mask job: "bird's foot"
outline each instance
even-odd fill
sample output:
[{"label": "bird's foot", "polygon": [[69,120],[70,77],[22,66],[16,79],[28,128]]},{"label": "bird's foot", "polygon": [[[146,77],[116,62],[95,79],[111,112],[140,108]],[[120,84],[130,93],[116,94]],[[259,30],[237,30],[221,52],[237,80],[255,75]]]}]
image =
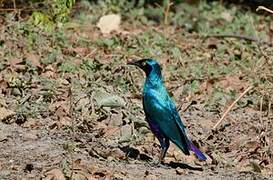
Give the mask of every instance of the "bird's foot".
[{"label": "bird's foot", "polygon": [[162,168],[169,169],[170,167],[162,161],[154,160],[156,161],[152,161],[150,164],[151,167]]}]

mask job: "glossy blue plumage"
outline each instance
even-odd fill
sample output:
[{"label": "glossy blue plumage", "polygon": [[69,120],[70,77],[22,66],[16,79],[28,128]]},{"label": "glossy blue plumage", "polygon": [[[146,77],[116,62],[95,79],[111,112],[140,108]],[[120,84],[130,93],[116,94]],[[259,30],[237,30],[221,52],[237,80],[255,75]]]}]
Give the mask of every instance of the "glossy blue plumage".
[{"label": "glossy blue plumage", "polygon": [[143,105],[147,121],[149,125],[151,130],[155,135],[158,139],[161,145],[162,150],[161,157],[162,161],[166,153],[169,146],[169,139],[180,148],[186,155],[190,154],[189,150],[193,151],[200,160],[206,160],[206,158],[203,154],[198,148],[194,146],[192,142],[189,138],[187,134],[186,129],[184,125],[181,120],[175,105],[173,101],[169,95],[164,85],[161,73],[161,69],[158,63],[154,60],[150,59],[142,60],[138,62],[137,66],[144,70],[146,74],[146,78],[143,91]]}]

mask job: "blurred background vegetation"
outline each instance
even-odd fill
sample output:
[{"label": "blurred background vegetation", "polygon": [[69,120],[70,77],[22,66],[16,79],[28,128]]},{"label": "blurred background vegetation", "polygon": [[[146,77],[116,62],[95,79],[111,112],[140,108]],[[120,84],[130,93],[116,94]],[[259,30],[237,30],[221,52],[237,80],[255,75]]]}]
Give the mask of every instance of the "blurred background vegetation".
[{"label": "blurred background vegetation", "polygon": [[[74,6],[75,7],[79,1],[73,0],[0,0],[0,6],[1,10],[0,13],[3,14],[7,12],[16,11],[20,17],[26,17],[27,14],[32,16],[27,16],[35,25],[42,24],[47,25],[51,23],[65,22],[68,20],[68,16]],[[150,11],[148,7],[153,8],[151,7],[166,6],[171,1],[167,0],[133,0],[129,1],[123,0],[107,0],[103,1],[95,0],[86,0],[92,4],[104,4],[104,6],[110,5],[110,10],[114,12],[124,11],[129,10],[133,8],[148,8],[146,12]],[[231,4],[231,3],[247,5],[247,8],[256,7],[260,5],[272,6],[272,0],[234,0],[228,1],[220,0],[220,4]],[[205,1],[197,0],[173,0],[171,10],[174,11],[178,9],[180,5],[184,3],[193,4],[198,4]],[[208,0],[204,2],[213,2],[212,0]]]}]

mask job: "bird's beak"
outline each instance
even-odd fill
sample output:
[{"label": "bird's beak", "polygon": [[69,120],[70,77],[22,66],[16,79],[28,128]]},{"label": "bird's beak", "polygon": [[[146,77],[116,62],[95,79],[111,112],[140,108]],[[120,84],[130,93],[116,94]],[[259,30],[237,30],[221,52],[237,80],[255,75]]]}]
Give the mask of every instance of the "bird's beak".
[{"label": "bird's beak", "polygon": [[138,61],[139,60],[133,60],[129,62],[127,62],[127,65],[131,65],[138,66],[139,68],[140,65]]}]

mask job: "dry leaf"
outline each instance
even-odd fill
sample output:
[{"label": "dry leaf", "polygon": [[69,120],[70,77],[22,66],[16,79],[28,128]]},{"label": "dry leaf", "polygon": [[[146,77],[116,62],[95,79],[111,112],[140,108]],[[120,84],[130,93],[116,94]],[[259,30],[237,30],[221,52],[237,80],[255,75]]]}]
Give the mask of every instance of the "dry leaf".
[{"label": "dry leaf", "polygon": [[0,110],[0,121],[1,121],[6,118],[10,116],[15,114],[16,113],[10,110],[5,108],[6,107],[1,107]]},{"label": "dry leaf", "polygon": [[211,95],[213,91],[213,86],[212,82],[211,82],[207,80],[208,81],[204,81],[200,86],[200,90],[203,94],[203,92],[207,92],[209,96],[210,95]]},{"label": "dry leaf", "polygon": [[22,59],[14,58],[13,58],[8,61],[11,67],[12,67],[18,70],[21,70],[25,68],[25,65],[21,63],[23,62]]},{"label": "dry leaf", "polygon": [[83,47],[77,47],[73,49],[74,52],[82,56],[85,56],[90,52],[89,48]]},{"label": "dry leaf", "polygon": [[249,86],[249,84],[248,83],[243,81],[244,80],[241,80],[239,76],[226,76],[224,80],[223,78],[220,82],[219,80],[219,85],[224,89],[229,90],[233,90],[240,91]]},{"label": "dry leaf", "polygon": [[26,55],[26,59],[31,61],[31,64],[36,67],[41,68],[42,68],[42,66],[40,62],[40,56],[36,55],[37,54],[27,53]]},{"label": "dry leaf", "polygon": [[43,179],[45,180],[66,180],[63,173],[60,169],[53,169],[51,170],[44,174],[47,176]]},{"label": "dry leaf", "polygon": [[8,61],[11,66],[15,66],[23,62],[21,61],[23,60],[16,58],[12,58]]},{"label": "dry leaf", "polygon": [[101,32],[104,34],[107,34],[113,31],[117,31],[118,30],[120,25],[121,19],[120,15],[116,14],[109,14],[111,15],[106,15],[101,17],[97,25],[97,27],[99,27]]},{"label": "dry leaf", "polygon": [[50,78],[54,77],[55,73],[56,73],[54,67],[51,65],[49,65],[45,67],[44,70],[44,72],[40,75],[42,76]]}]

